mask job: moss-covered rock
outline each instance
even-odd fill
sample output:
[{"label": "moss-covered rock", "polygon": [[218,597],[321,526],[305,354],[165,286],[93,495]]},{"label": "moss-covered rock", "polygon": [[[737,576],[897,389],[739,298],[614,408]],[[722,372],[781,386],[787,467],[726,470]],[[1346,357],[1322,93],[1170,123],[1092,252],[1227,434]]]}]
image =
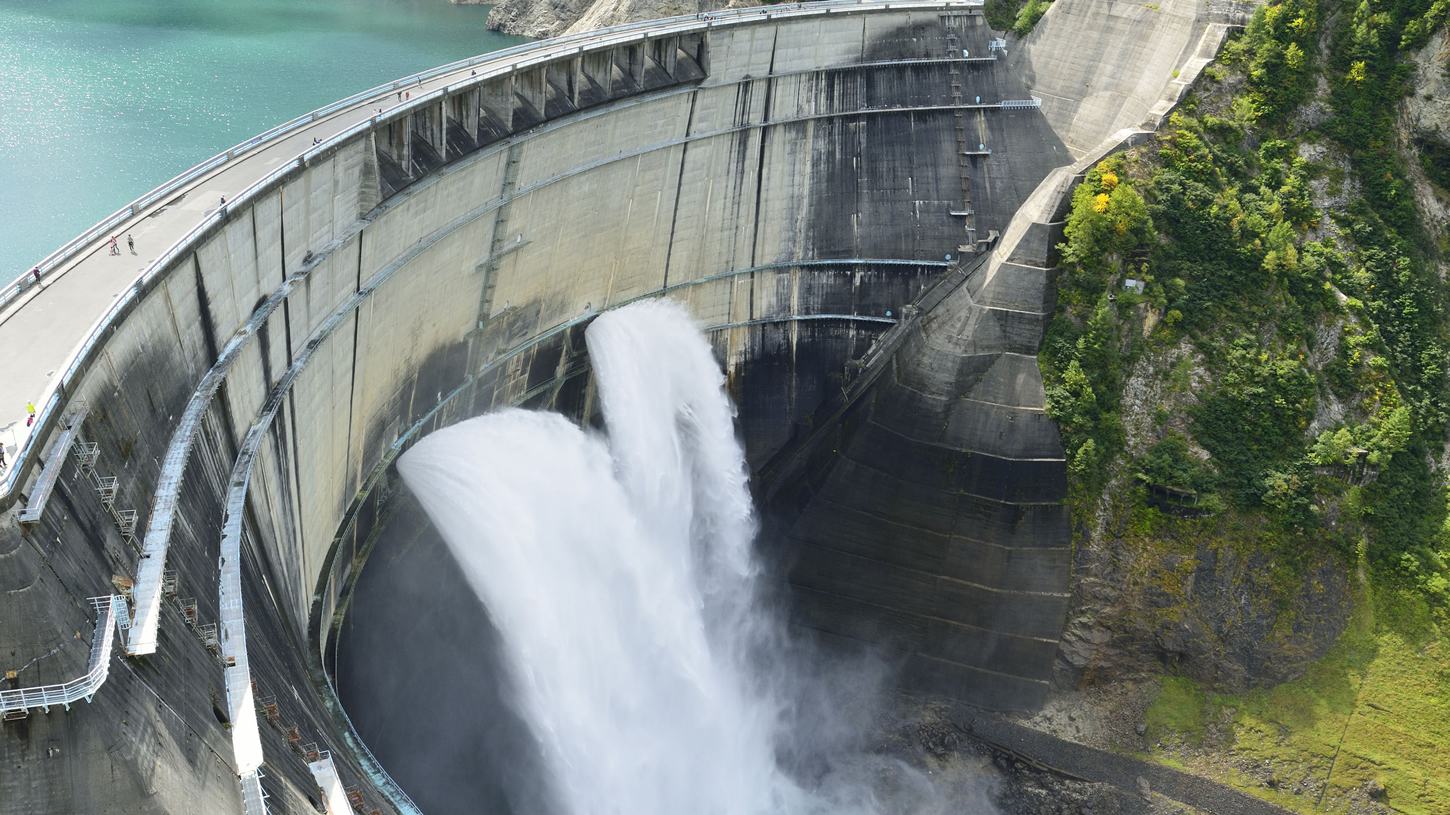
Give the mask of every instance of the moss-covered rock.
[{"label": "moss-covered rock", "polygon": [[1347,624],[1351,607],[1347,571],[1334,551],[1327,547],[1294,562],[1262,545],[1260,524],[1238,516],[1191,520],[1169,517],[1155,509],[1136,506],[1127,497],[1115,503],[1100,533],[1077,551],[1074,608],[1060,645],[1056,679],[1063,687],[1078,687],[1169,672],[1195,679],[1214,691],[1231,692],[1274,685],[1299,677],[1330,649]]}]

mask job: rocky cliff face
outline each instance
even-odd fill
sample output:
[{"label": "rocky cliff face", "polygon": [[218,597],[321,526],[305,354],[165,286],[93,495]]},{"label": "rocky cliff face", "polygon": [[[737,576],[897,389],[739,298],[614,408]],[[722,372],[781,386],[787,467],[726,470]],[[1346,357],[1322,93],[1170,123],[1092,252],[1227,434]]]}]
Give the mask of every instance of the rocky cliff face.
[{"label": "rocky cliff face", "polygon": [[1429,233],[1441,243],[1441,257],[1437,259],[1440,276],[1450,275],[1450,235],[1450,192],[1430,180],[1426,159],[1442,167],[1437,180],[1442,186],[1450,175],[1450,139],[1450,29],[1442,27],[1413,58],[1413,72],[1410,79],[1412,89],[1401,103],[1399,126],[1401,142],[1410,154],[1409,168],[1419,210]]},{"label": "rocky cliff face", "polygon": [[[730,8],[761,5],[760,0],[503,0],[492,7],[487,27],[506,33],[539,38],[546,38],[634,22]],[[452,0],[456,3],[467,4],[481,3],[489,0]]]},{"label": "rocky cliff face", "polygon": [[1417,136],[1437,138],[1450,143],[1450,31],[1442,27],[1414,57],[1414,72],[1410,82],[1414,91],[1407,96],[1404,106],[1407,123]]},{"label": "rocky cliff face", "polygon": [[[1329,549],[1298,554],[1297,562],[1263,546],[1263,521],[1251,515],[1167,521],[1132,498],[1133,479],[1125,469],[1108,487],[1091,526],[1075,553],[1073,609],[1060,644],[1054,676],[1058,688],[1086,687],[1168,673],[1186,676],[1222,693],[1273,686],[1296,677],[1328,651],[1347,625],[1351,604],[1347,569]],[[1182,432],[1209,374],[1187,342],[1142,357],[1124,386],[1123,423],[1130,455],[1145,452],[1158,432],[1155,420],[1166,417],[1166,429]]]},{"label": "rocky cliff face", "polygon": [[1275,556],[1253,548],[1223,543],[1207,528],[1202,535],[1159,537],[1137,534],[1127,513],[1116,513],[1100,539],[1079,551],[1075,566],[1081,571],[1074,600],[1079,604],[1062,637],[1056,674],[1059,687],[1087,686],[1129,678],[1143,678],[1166,670],[1201,682],[1205,687],[1226,693],[1271,686],[1296,678],[1327,652],[1347,625],[1350,600],[1345,570],[1332,556],[1320,555],[1287,586],[1276,575],[1287,571]]}]

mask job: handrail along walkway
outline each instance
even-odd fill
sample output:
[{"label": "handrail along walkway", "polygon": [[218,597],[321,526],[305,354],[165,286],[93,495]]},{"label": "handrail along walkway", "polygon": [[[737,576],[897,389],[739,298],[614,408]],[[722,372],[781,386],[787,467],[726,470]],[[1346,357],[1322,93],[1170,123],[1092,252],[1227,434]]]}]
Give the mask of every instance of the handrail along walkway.
[{"label": "handrail along walkway", "polygon": [[78,435],[88,411],[84,403],[77,403],[62,421],[64,430],[53,446],[40,476],[37,480],[25,508],[18,516],[18,521],[22,524],[33,524],[39,521],[50,495],[58,481],[66,458]]},{"label": "handrail along walkway", "polygon": [[115,632],[128,628],[127,602],[121,594],[91,598],[91,602],[98,612],[87,673],[76,679],[63,683],[0,691],[0,716],[6,719],[23,715],[23,711],[38,708],[49,714],[52,705],[61,705],[68,711],[72,703],[82,700],[89,702],[108,677],[110,665],[110,654]]}]

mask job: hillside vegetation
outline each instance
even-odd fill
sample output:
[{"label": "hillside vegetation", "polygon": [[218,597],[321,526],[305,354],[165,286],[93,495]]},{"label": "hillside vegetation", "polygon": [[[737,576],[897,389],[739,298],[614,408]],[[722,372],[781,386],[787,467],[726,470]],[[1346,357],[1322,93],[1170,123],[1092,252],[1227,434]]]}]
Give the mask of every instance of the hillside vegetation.
[{"label": "hillside vegetation", "polygon": [[[1405,812],[1450,812],[1450,547],[1446,463],[1449,331],[1444,271],[1450,240],[1421,204],[1450,202],[1450,133],[1405,135],[1400,100],[1417,93],[1408,56],[1443,38],[1450,0],[1284,0],[1262,6],[1153,141],[1093,167],[1075,193],[1066,230],[1057,309],[1040,354],[1050,413],[1059,424],[1069,464],[1078,557],[1076,607],[1064,645],[1063,679],[1085,685],[1126,675],[1166,675],[1142,749],[1231,781],[1300,811],[1349,811],[1386,806]],[[1227,734],[1205,747],[1205,728]]]}]

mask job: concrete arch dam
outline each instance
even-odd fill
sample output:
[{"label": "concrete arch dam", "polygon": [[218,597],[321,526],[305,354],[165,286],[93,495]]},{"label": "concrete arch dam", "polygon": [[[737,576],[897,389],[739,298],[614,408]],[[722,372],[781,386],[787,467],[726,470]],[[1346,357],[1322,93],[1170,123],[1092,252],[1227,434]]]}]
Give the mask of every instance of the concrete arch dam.
[{"label": "concrete arch dam", "polygon": [[[1063,451],[1045,407],[1035,356],[1052,304],[1053,252],[1072,185],[1095,160],[1153,129],[1207,62],[1243,9],[1172,0],[1153,8],[1112,0],[1059,0],[1029,39],[1008,42],[987,27],[979,3],[934,2],[817,3],[658,21],[524,46],[371,91],[293,124],[287,138],[262,144],[251,178],[148,269],[78,343],[42,399],[40,420],[9,476],[0,546],[4,646],[20,671],[6,685],[1,801],[17,811],[304,812],[321,805],[411,812],[409,756],[456,754],[460,776],[476,762],[457,720],[469,697],[429,679],[444,669],[487,668],[485,655],[429,656],[427,629],[489,623],[432,576],[425,529],[391,467],[398,454],[430,431],[506,405],[546,408],[595,422],[595,395],[581,333],[595,314],[641,298],[671,296],[691,309],[724,363],[795,622],[826,637],[874,643],[901,655],[903,683],[997,709],[1033,708],[1043,700],[1067,604],[1069,568]],[[90,674],[94,595],[117,595],[109,607],[128,657]],[[176,196],[212,191],[218,161],[177,182]],[[334,689],[335,676],[345,700],[376,712],[354,730]],[[171,204],[152,196],[117,217],[144,217]],[[410,598],[431,597],[448,608],[426,620]],[[367,674],[405,677],[389,684],[353,681]]]}]

